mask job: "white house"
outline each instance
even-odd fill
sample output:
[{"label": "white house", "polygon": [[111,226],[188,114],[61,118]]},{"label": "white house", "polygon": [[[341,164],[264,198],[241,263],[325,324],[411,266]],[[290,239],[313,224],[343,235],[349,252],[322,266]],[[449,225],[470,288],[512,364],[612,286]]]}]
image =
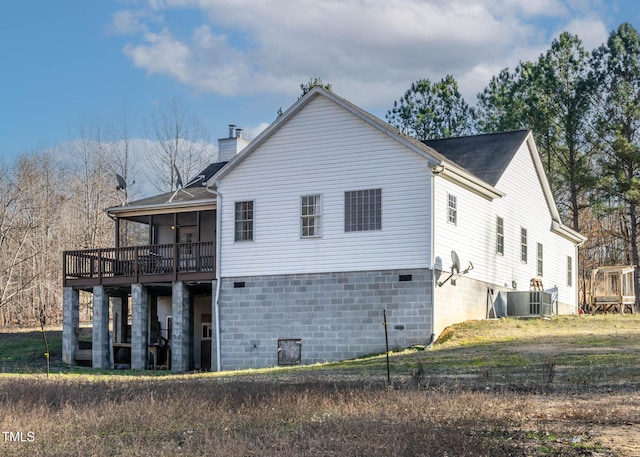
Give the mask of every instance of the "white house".
[{"label": "white house", "polygon": [[[339,360],[385,351],[384,312],[392,348],[430,344],[447,325],[469,319],[478,319],[509,313],[512,292],[524,291],[528,307],[530,284],[554,290],[555,312],[577,312],[577,247],[585,238],[562,224],[542,167],[531,132],[523,131],[421,142],[404,135],[386,123],[323,88],[315,87],[248,144],[232,133],[221,142],[220,158],[189,187],[191,197],[160,196],[109,211],[113,217],[148,222],[151,248],[158,242],[151,233],[167,233],[180,248],[173,249],[172,275],[150,277],[137,256],[129,261],[126,281],[118,281],[118,294],[132,297],[132,365],[143,365],[152,322],[158,321],[159,308],[165,307],[164,317],[171,315],[171,359],[175,370],[199,365],[191,354],[210,355],[213,369],[230,369]],[[65,320],[73,325],[75,288],[92,286],[94,294],[110,295],[114,278],[90,278],[75,270],[65,276]],[[176,233],[182,228],[198,245],[187,261],[181,254],[187,241]],[[94,351],[108,352],[103,334],[94,332]],[[74,346],[73,331],[66,330],[67,360]],[[215,232],[215,255],[200,256],[204,245],[208,250]],[[64,261],[75,266],[81,253],[75,253]],[[196,209],[192,225],[179,223]],[[539,308],[531,308],[533,315],[544,314]],[[460,268],[452,270],[455,256]],[[165,230],[158,226],[163,217]]]}]

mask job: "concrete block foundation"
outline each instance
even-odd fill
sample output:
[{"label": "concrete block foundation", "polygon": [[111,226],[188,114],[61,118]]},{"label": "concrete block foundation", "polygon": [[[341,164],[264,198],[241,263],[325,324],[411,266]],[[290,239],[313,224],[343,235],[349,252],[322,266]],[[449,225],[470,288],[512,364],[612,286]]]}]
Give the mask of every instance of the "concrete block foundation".
[{"label": "concrete block foundation", "polygon": [[385,351],[385,337],[382,312],[386,309],[390,349],[427,344],[432,334],[431,270],[425,269],[397,270],[263,276],[222,279],[220,300],[221,352],[222,370],[278,365],[278,340],[299,340],[301,364],[306,364],[347,359]]}]

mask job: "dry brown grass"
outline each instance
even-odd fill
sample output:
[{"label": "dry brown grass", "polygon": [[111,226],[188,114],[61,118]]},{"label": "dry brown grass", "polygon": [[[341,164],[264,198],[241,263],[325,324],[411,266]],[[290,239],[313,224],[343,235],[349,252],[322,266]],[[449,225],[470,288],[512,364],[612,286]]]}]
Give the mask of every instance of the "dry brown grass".
[{"label": "dry brown grass", "polygon": [[202,378],[189,380],[154,379],[138,380],[91,380],[84,378],[59,379],[29,376],[0,378],[0,431],[35,432],[34,442],[0,442],[0,454],[10,456],[101,456],[112,455],[141,456],[151,455],[294,456],[424,456],[609,455],[597,441],[594,427],[639,422],[638,398],[605,393],[597,403],[591,394],[536,395],[494,390],[389,388],[385,384],[341,383],[285,383],[218,380]]},{"label": "dry brown grass", "polygon": [[0,375],[0,432],[33,432],[34,441],[12,442],[0,434],[0,456],[201,456],[579,456],[640,456],[640,385],[640,316],[561,319],[549,322],[504,321],[466,324],[452,329],[449,340],[430,351],[409,351],[392,355],[393,386],[386,386],[383,357],[329,366],[244,374],[170,376],[160,377],[66,374],[41,375],[27,374]]}]

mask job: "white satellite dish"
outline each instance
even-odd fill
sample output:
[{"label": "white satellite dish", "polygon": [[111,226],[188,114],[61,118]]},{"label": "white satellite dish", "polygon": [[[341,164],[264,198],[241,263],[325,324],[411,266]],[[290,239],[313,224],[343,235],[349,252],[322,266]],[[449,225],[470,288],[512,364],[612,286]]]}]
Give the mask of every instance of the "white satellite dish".
[{"label": "white satellite dish", "polygon": [[473,264],[469,261],[469,266],[465,270],[460,273],[460,261],[458,256],[456,252],[452,249],[451,254],[452,262],[451,267],[451,271],[448,277],[443,281],[437,283],[440,287],[448,281],[455,275],[457,276],[461,274],[465,274],[469,272],[469,271],[473,269]]},{"label": "white satellite dish", "polygon": [[451,253],[452,260],[451,273],[454,274],[458,274],[460,271],[460,263],[459,258],[456,252],[452,250]]}]

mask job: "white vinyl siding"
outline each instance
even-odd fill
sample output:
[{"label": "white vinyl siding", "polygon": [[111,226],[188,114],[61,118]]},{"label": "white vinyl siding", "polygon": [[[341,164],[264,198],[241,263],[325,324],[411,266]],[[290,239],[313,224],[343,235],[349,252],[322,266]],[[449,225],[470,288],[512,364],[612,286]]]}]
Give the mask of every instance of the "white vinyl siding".
[{"label": "white vinyl siding", "polygon": [[[576,304],[576,270],[574,266],[572,287],[567,286],[567,255],[576,258],[574,243],[550,231],[551,216],[536,173],[528,146],[524,143],[495,187],[504,192],[505,196],[491,201],[457,185],[449,180],[438,177],[435,182],[435,253],[436,265],[439,260],[446,271],[450,267],[451,250],[455,250],[463,267],[471,261],[475,267],[465,277],[502,287],[516,283],[518,290],[528,290],[531,279],[537,276],[536,240],[544,244],[545,251],[543,284],[546,289],[558,285],[560,303]],[[448,223],[447,208],[447,194],[456,194],[458,207],[464,206],[467,210],[463,219],[459,214],[457,227]],[[504,219],[504,256],[496,255],[496,214]],[[521,262],[522,249],[521,228],[527,228],[528,263]],[[507,240],[520,240],[516,244]]]},{"label": "white vinyl siding", "polygon": [[301,237],[306,238],[321,237],[321,195],[306,195],[301,197]]},{"label": "white vinyl siding", "polygon": [[[218,189],[223,196],[221,242],[222,256],[221,274],[225,277],[278,274],[377,270],[403,268],[429,268],[431,264],[430,239],[430,169],[425,159],[376,128],[324,97],[316,97],[276,130],[235,168],[222,178]],[[345,233],[344,210],[345,192],[362,189],[381,189],[382,230]],[[233,243],[233,201],[254,200],[259,211],[255,215],[256,236],[253,243]],[[321,237],[300,239],[300,196],[321,194]]]}]

